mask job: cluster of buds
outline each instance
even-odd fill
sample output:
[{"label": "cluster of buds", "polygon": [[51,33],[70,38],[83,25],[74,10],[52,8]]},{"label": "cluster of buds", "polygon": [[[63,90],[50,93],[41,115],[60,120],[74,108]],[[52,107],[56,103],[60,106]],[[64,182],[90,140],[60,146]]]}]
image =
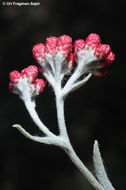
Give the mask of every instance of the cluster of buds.
[{"label": "cluster of buds", "polygon": [[[72,53],[72,40],[70,36],[65,35],[58,37],[50,37],[46,39],[45,45],[41,43],[34,45],[32,51],[35,58],[38,64],[38,67],[34,66],[30,66],[21,71],[21,74],[17,71],[12,71],[10,74],[10,81],[9,87],[12,92],[16,94],[20,94],[21,97],[25,95],[33,97],[40,94],[45,86],[45,83],[43,79],[36,79],[38,74],[38,69],[44,76],[47,80],[52,86],[55,91],[56,84],[61,84],[62,80],[66,74],[71,73],[74,69],[73,75],[69,81],[67,82],[66,87],[67,89],[68,87],[72,90],[73,88],[77,89],[77,85],[81,86],[80,85],[84,84],[85,80],[81,81],[79,84],[78,81],[82,75],[88,74],[96,76],[103,76],[107,73],[108,67],[115,59],[115,55],[111,50],[110,46],[105,44],[101,44],[100,36],[94,33],[92,33],[86,38],[85,42],[83,39],[79,39],[74,42],[74,53]],[[70,90],[64,90],[70,93]]]},{"label": "cluster of buds", "polygon": [[85,73],[91,73],[95,76],[103,76],[107,73],[107,69],[110,64],[115,60],[115,56],[113,52],[112,53],[111,48],[110,46],[105,44],[101,44],[100,36],[94,33],[92,33],[86,38],[85,42],[83,39],[79,39],[75,41],[74,46],[75,61],[79,64],[79,68],[80,72]]},{"label": "cluster of buds", "polygon": [[44,75],[47,79],[48,80],[51,75],[56,80],[62,80],[64,76],[65,75],[69,73],[73,68],[74,67],[74,63],[72,49],[72,40],[69,36],[65,35],[64,35],[57,38],[52,36],[46,39],[46,41],[45,45],[41,43],[39,43],[33,46],[33,50],[32,51],[35,58],[37,62],[41,68]]},{"label": "cluster of buds", "polygon": [[21,73],[16,70],[12,71],[9,76],[10,79],[9,88],[12,93],[17,94],[23,99],[28,99],[35,96],[39,95],[43,90],[45,86],[45,81],[43,79],[39,79],[37,78],[38,74],[38,68],[36,66],[32,65],[30,66],[29,66],[23,70],[22,69]]}]

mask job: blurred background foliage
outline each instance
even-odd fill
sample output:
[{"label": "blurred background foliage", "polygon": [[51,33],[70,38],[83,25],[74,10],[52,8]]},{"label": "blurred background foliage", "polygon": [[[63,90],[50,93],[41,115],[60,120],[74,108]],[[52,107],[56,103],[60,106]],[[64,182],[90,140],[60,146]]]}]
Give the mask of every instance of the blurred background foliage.
[{"label": "blurred background foliage", "polygon": [[[94,172],[92,161],[92,149],[94,140],[97,139],[99,142],[102,155],[109,176],[116,189],[126,190],[126,130],[125,126],[126,120],[125,112],[126,104],[125,98],[126,94],[125,89],[126,76],[125,73],[126,69],[125,56],[125,37],[126,33],[125,20],[126,0],[86,0],[62,0],[40,0],[35,2],[40,2],[40,6],[33,7],[29,6],[2,6],[2,0],[0,2],[0,90],[0,124],[1,122],[0,131],[0,190],[52,190],[94,190],[75,167],[63,151],[56,147],[37,143],[30,141],[20,134],[17,130],[12,128],[12,124],[18,123],[33,134],[38,134],[40,133],[30,118],[23,104],[19,98],[9,92],[8,87],[9,77],[9,72],[14,69],[21,70],[31,64],[36,64],[32,54],[32,46],[39,42],[45,42],[45,39],[50,36],[59,36],[65,34],[70,35],[74,41],[79,38],[85,38],[89,33],[94,32],[100,35],[103,43],[109,43],[116,55],[116,61],[110,67],[109,72],[104,78],[98,78],[92,77],[88,83],[69,96],[65,105],[65,112],[68,131],[71,141],[78,155],[90,170]],[[46,123],[50,130],[58,134],[56,119],[56,112],[53,92],[48,84],[41,96],[37,98],[37,110],[44,123]]]}]

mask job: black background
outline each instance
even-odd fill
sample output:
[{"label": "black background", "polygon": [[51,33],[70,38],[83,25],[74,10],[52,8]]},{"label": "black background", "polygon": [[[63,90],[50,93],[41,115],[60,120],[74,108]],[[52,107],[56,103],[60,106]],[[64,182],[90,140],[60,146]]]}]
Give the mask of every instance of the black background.
[{"label": "black background", "polygon": [[[0,0],[0,190],[51,190],[82,190],[84,189],[89,190],[93,189],[83,177],[62,150],[57,147],[36,143],[27,139],[11,126],[16,123],[20,124],[27,130],[33,134],[39,134],[38,128],[34,125],[25,108],[22,101],[16,96],[10,93],[8,89],[9,76],[9,72],[16,69],[20,71],[29,65],[36,64],[32,54],[32,46],[39,42],[44,43],[46,38],[50,36],[59,36],[65,34],[70,35],[74,41],[79,38],[85,39],[87,35],[93,32],[97,33],[101,36],[102,42],[110,44],[116,56],[116,61],[110,67],[109,72],[105,77],[101,78],[92,77],[87,84],[70,95],[66,101],[65,106],[65,113],[68,132],[72,143],[76,151],[79,156],[89,169],[93,172],[92,153],[93,142],[96,138],[99,142],[102,155],[109,176],[116,189],[122,190],[126,190],[126,121],[125,110],[126,106],[125,95],[126,97],[125,88],[126,75],[125,77],[126,64],[125,60],[126,50],[125,46],[126,42],[125,37],[126,33],[125,20],[126,0],[90,0],[86,1],[76,0],[78,1],[70,0],[39,0],[41,6],[3,6]],[[56,118],[55,101],[53,92],[48,84],[41,96],[37,98],[37,110],[44,123],[48,126],[50,130],[58,134]]]}]

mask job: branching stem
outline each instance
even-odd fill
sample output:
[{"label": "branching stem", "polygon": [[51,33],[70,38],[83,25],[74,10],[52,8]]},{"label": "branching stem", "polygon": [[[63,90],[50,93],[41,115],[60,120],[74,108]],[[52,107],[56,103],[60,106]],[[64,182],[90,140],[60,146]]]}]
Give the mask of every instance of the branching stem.
[{"label": "branching stem", "polygon": [[64,101],[62,96],[57,94],[56,95],[56,104],[57,112],[58,124],[60,133],[60,137],[61,135],[63,139],[67,142],[68,148],[66,149],[63,148],[68,155],[72,161],[77,167],[81,172],[87,179],[92,185],[96,190],[104,190],[104,189],[100,184],[95,178],[92,174],[86,167],[79,158],[73,149],[69,139],[66,127],[64,115]]},{"label": "branching stem", "polygon": [[39,128],[43,133],[49,137],[55,137],[55,136],[43,123],[38,116],[38,115],[35,109],[35,105],[33,101],[29,100],[28,101],[24,101],[26,107],[30,115],[34,122]]}]

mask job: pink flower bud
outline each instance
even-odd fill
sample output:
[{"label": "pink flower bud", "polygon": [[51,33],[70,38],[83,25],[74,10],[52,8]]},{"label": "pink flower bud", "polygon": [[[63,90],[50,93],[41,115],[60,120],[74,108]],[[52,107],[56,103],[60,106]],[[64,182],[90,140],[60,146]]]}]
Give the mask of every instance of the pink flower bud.
[{"label": "pink flower bud", "polygon": [[17,71],[12,71],[10,74],[10,78],[9,89],[12,93],[17,94],[19,94],[22,98],[26,96],[28,97],[32,97],[38,95],[42,92],[44,88],[46,83],[45,83],[43,79],[36,79],[38,75],[38,68],[36,66],[32,65],[31,65],[21,71],[21,73],[20,73]]},{"label": "pink flower bud", "polygon": [[56,37],[52,37],[52,36],[48,38],[47,37],[45,46],[46,52],[47,53],[51,54],[49,55],[54,55],[56,50],[57,38]]},{"label": "pink flower bud", "polygon": [[[110,46],[105,44],[101,44],[100,36],[94,33],[93,33],[89,35],[88,36],[85,41],[81,39],[75,41],[74,46],[74,52],[75,50],[74,56],[75,60],[80,66],[81,70],[85,69],[84,70],[84,72],[90,73],[90,72],[96,76],[104,76],[107,72],[107,68],[111,62],[112,63],[115,59],[115,56],[113,52],[111,52],[111,48]],[[83,74],[83,71],[82,72]]]},{"label": "pink flower bud", "polygon": [[111,47],[110,46],[105,44],[102,44],[97,47],[96,48],[94,53],[98,58],[102,58],[103,56],[103,58],[107,56],[111,51]]},{"label": "pink flower bud", "polygon": [[[61,74],[62,74],[62,76],[67,74],[72,70],[73,66],[73,61],[74,63],[72,52],[72,38],[66,35],[63,35],[59,37],[54,37],[52,36],[46,39],[45,47],[43,44],[38,44],[33,47],[33,55],[39,64],[41,68],[39,69],[44,73],[42,74],[46,73],[46,77],[51,71],[51,75],[55,73],[55,75],[60,75]],[[57,73],[57,68],[59,67],[59,64],[61,69],[58,69],[58,70],[60,73],[60,74]],[[57,76],[53,76],[55,77]]]},{"label": "pink flower bud", "polygon": [[38,75],[38,68],[36,66],[32,65],[30,66],[29,66],[23,70],[22,69],[21,74],[22,78],[26,78],[29,80],[27,81],[34,82]]},{"label": "pink flower bud", "polygon": [[94,33],[90,33],[92,34],[89,34],[85,41],[88,46],[90,46],[99,45],[101,41],[100,38],[100,36]]},{"label": "pink flower bud", "polygon": [[62,35],[64,36],[59,36],[61,37],[57,38],[57,54],[59,52],[63,52],[63,54],[66,58],[68,55],[68,54],[72,52],[72,40],[69,36],[65,35]]},{"label": "pink flower bud", "polygon": [[36,79],[35,83],[33,84],[35,84],[36,94],[37,95],[39,95],[44,89],[46,85],[46,82],[42,79]]},{"label": "pink flower bud", "polygon": [[83,39],[79,39],[75,41],[74,46],[75,51],[79,51],[85,48],[85,43]]},{"label": "pink flower bud", "polygon": [[11,83],[15,84],[18,83],[20,78],[21,78],[21,74],[16,70],[15,70],[11,72],[10,71],[9,78],[11,82]]},{"label": "pink flower bud", "polygon": [[114,62],[115,58],[115,54],[112,52],[111,51],[105,59],[108,66],[109,65],[113,62]]},{"label": "pink flower bud", "polygon": [[42,62],[45,57],[45,46],[41,43],[37,43],[39,44],[34,45],[32,50],[33,54],[34,57],[39,64]]}]

